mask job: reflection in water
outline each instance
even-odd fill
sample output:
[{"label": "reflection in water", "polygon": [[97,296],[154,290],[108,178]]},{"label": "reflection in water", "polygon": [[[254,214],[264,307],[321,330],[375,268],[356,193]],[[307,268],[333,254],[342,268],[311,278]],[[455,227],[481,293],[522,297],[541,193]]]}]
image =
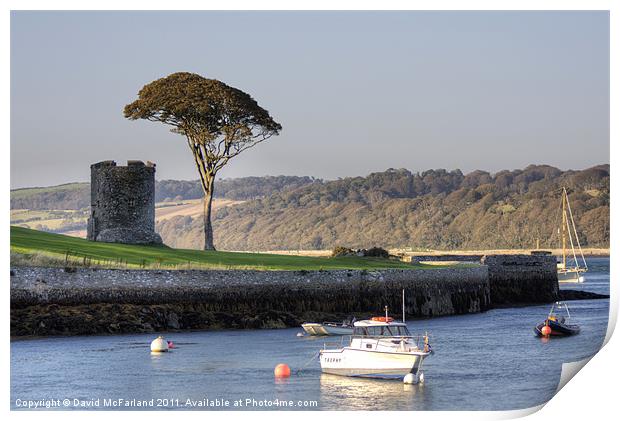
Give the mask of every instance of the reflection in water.
[{"label": "reflection in water", "polygon": [[347,410],[376,410],[387,397],[391,399],[394,407],[388,409],[401,409],[405,407],[412,409],[425,409],[423,408],[411,408],[411,402],[415,396],[417,401],[424,402],[425,384],[407,385],[398,380],[386,380],[350,377],[327,374],[320,374],[320,391],[322,404],[332,408]]}]

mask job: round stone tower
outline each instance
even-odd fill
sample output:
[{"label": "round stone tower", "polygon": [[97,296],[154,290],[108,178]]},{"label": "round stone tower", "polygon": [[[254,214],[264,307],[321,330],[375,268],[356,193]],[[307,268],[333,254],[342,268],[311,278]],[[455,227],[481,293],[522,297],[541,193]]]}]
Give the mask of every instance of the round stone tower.
[{"label": "round stone tower", "polygon": [[115,161],[102,161],[91,166],[91,212],[87,228],[87,238],[92,241],[134,244],[161,244],[163,239],[154,231],[155,225],[155,164],[148,161],[146,165],[141,161],[128,161],[126,167],[116,165]]}]

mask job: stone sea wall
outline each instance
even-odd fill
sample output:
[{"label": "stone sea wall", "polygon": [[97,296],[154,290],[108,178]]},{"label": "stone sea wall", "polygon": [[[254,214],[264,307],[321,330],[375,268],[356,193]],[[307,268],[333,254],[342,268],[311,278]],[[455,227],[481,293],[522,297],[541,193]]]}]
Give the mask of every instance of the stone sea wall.
[{"label": "stone sea wall", "polygon": [[406,313],[408,317],[428,317],[479,312],[489,309],[491,305],[488,272],[485,266],[476,267],[409,270],[394,269],[377,271],[343,270],[337,271],[232,271],[228,270],[178,271],[77,269],[18,267],[12,268],[11,285],[11,334],[15,336],[32,335],[137,332],[178,329],[255,328],[296,326],[305,321],[337,320],[352,315],[362,317],[382,313],[385,304],[400,318],[403,288],[406,292]]},{"label": "stone sea wall", "polygon": [[341,320],[352,315],[361,318],[382,313],[386,304],[397,317],[401,316],[402,292],[405,288],[406,317],[430,317],[482,312],[494,307],[552,302],[560,298],[554,257],[542,255],[491,255],[482,257],[482,265],[448,268],[414,269],[307,271],[193,270],[124,270],[112,269],[17,267],[11,269],[11,332],[12,336],[120,333],[191,329],[257,328],[292,327],[307,321]]},{"label": "stone sea wall", "polygon": [[482,258],[482,263],[488,267],[489,282],[491,287],[491,301],[495,306],[506,305],[540,303],[548,303],[559,299],[559,289],[557,277],[556,257],[549,255],[487,255]]}]

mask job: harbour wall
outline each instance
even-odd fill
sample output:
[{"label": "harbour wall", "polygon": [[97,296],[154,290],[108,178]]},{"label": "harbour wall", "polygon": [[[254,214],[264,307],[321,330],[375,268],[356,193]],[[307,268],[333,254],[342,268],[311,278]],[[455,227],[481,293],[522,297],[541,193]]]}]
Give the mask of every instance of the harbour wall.
[{"label": "harbour wall", "polygon": [[145,332],[182,329],[261,328],[296,326],[305,321],[341,320],[350,315],[365,317],[382,313],[385,305],[399,318],[401,313],[402,289],[406,291],[406,317],[430,317],[481,312],[491,308],[491,292],[487,267],[480,265],[473,267],[418,269],[393,269],[377,271],[351,270],[322,271],[180,270],[114,270],[110,269],[18,267],[12,268],[11,285],[11,336]]},{"label": "harbour wall", "polygon": [[502,306],[527,303],[548,303],[557,300],[559,296],[559,287],[557,279],[557,265],[555,256],[539,254],[535,255],[486,255],[481,260],[482,264],[488,267],[488,272],[491,294],[491,300],[494,306]]}]

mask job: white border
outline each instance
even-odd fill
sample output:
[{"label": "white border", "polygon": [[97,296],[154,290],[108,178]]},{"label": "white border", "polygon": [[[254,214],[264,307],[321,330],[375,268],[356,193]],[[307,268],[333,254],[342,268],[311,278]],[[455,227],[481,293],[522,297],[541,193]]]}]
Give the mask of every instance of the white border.
[{"label": "white border", "polygon": [[[493,1],[489,0],[469,1],[448,0],[428,1],[407,1],[387,0],[377,1],[359,0],[354,2],[338,0],[292,1],[274,0],[261,2],[248,0],[210,1],[177,0],[173,2],[155,0],[146,2],[118,0],[82,2],[76,1],[20,1],[11,0],[3,2],[6,8],[0,22],[2,37],[4,63],[2,70],[5,92],[1,107],[5,135],[3,145],[6,149],[2,155],[2,179],[7,193],[10,188],[10,142],[10,78],[9,74],[10,46],[10,10],[138,10],[143,9],[170,10],[348,10],[352,8],[364,10],[609,10],[611,30],[611,98],[610,111],[612,116],[618,116],[618,85],[613,76],[619,74],[618,57],[618,18],[617,14],[620,9],[615,1],[590,0],[565,0],[561,2],[549,0]],[[545,417],[560,417],[564,420],[607,419],[607,415],[616,412],[618,398],[615,383],[618,372],[618,340],[610,337],[616,322],[618,305],[616,281],[612,278],[612,287],[609,324],[605,346],[574,379],[569,382],[542,410],[536,412],[540,407],[516,411],[490,412],[429,412],[409,414],[400,412],[379,414],[372,412],[328,413],[328,417],[342,417],[362,420],[380,417],[421,417],[425,419],[502,419],[519,417],[535,412],[532,419],[541,419]],[[324,415],[318,412],[292,413],[271,411],[265,413],[255,412],[250,413],[176,412],[142,413],[138,416],[213,419],[259,417],[265,416],[271,419],[286,419],[292,416],[303,419],[313,419]],[[9,399],[10,393],[9,360],[10,342],[5,340],[3,348],[5,380],[2,384],[4,411],[16,418],[82,419],[84,412],[67,413],[63,412],[10,412]],[[8,277],[9,240],[8,230],[2,230],[1,252],[4,258],[3,273]],[[8,281],[5,277],[5,292],[2,296],[5,312],[3,328],[4,337],[8,339],[9,301]],[[89,412],[87,417],[95,419],[106,419],[110,417],[130,417],[132,413]],[[5,195],[0,202],[5,216],[9,216],[9,196]],[[617,200],[613,194],[611,198],[612,221],[617,221]],[[617,162],[617,146],[610,141],[612,169]],[[611,119],[610,139],[618,139],[617,122]],[[611,234],[612,250],[618,246],[617,235]]]}]

